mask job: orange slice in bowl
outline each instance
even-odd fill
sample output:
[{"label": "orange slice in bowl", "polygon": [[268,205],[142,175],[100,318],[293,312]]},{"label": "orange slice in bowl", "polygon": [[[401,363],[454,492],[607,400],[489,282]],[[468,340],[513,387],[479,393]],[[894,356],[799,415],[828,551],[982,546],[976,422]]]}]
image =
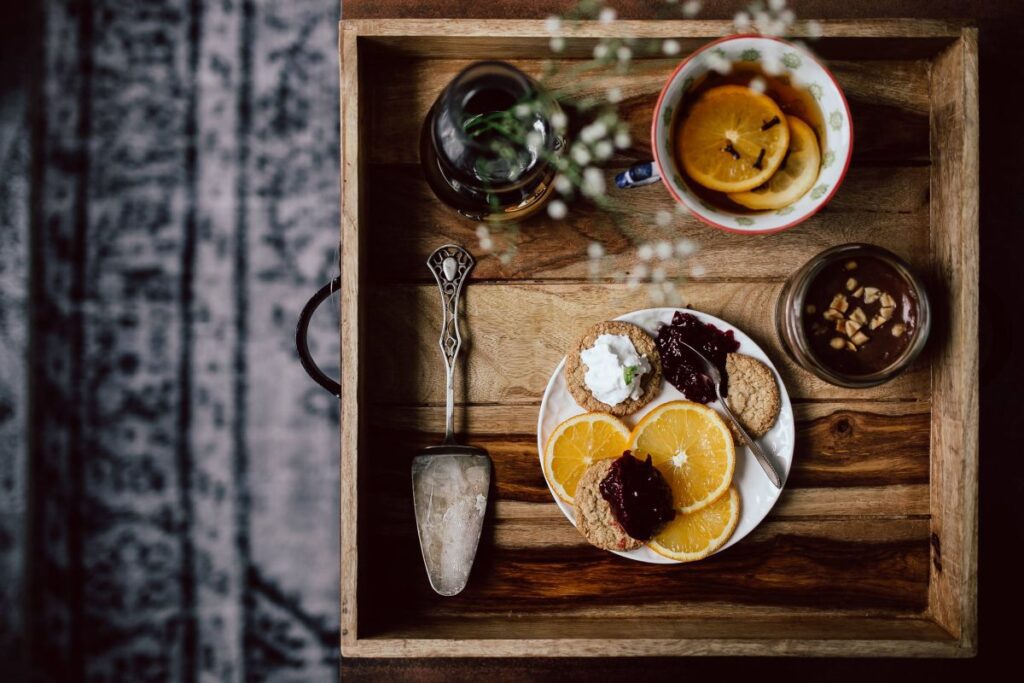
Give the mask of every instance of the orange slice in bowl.
[{"label": "orange slice in bowl", "polygon": [[798,118],[791,116],[787,120],[790,130],[788,153],[777,171],[762,185],[748,192],[728,194],[729,199],[747,208],[758,210],[771,210],[784,208],[801,198],[816,182],[820,168],[821,158],[817,137],[810,126]]},{"label": "orange slice in bowl", "polygon": [[614,416],[606,413],[592,412],[571,417],[557,426],[546,442],[544,452],[544,470],[551,487],[559,498],[572,504],[580,477],[590,464],[599,460],[620,457],[627,448],[630,436],[630,429]]},{"label": "orange slice in bowl", "polygon": [[677,137],[677,154],[686,173],[696,182],[709,189],[728,193],[745,192],[764,184],[780,166],[787,152],[790,134],[783,111],[770,97],[744,86],[726,85],[710,89],[697,100],[684,121]]},{"label": "orange slice in bowl", "polygon": [[660,555],[683,562],[688,562],[703,559],[717,550],[730,538],[738,523],[740,515],[740,496],[734,487],[730,487],[727,493],[709,505],[696,512],[685,514],[677,514],[647,545]]},{"label": "orange slice in bowl", "polygon": [[732,436],[724,421],[714,410],[702,404],[679,400],[662,404],[651,411],[638,423],[631,434],[629,448],[637,458],[644,459],[650,454],[653,463],[670,486],[677,511],[683,513],[695,512],[713,503],[728,490],[734,473],[736,457]]}]

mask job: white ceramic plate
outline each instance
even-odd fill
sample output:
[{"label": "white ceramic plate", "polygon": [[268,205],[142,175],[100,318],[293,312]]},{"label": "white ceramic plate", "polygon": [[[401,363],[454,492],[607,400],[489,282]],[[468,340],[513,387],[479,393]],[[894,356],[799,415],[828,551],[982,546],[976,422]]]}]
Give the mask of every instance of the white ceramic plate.
[{"label": "white ceramic plate", "polygon": [[[713,316],[689,309],[655,308],[636,311],[621,316],[616,319],[639,325],[655,338],[661,323],[669,323],[677,310],[691,313],[703,322],[711,324],[723,331],[731,330],[740,344],[738,352],[757,358],[772,369],[779,386],[782,406],[777,421],[760,442],[775,462],[784,486],[788,477],[794,452],[795,428],[792,406],[787,392],[772,361],[763,350],[738,328]],[[741,515],[736,530],[719,552],[739,542],[761,522],[775,504],[781,492],[772,485],[748,448],[737,444],[737,461],[733,482],[741,496]],[[543,396],[538,423],[537,439],[542,471],[544,444],[557,425],[572,416],[586,412],[575,402],[566,385],[563,369],[565,362],[564,357],[554,371]],[[662,389],[652,402],[636,413],[623,419],[631,428],[651,409],[668,401],[685,399],[682,393],[665,380]],[[613,551],[619,555],[637,561],[660,564],[673,564],[679,562],[660,556],[645,546],[628,552]],[[573,508],[559,499],[547,484],[553,498],[569,521],[575,525]],[[721,412],[721,405],[717,401],[708,405]]]}]

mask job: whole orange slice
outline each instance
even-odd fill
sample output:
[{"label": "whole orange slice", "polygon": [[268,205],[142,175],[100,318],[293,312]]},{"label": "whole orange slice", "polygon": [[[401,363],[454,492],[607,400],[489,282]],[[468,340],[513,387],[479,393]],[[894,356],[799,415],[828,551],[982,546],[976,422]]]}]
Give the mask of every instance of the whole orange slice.
[{"label": "whole orange slice", "polygon": [[780,166],[787,152],[790,132],[783,112],[770,97],[744,86],[726,85],[710,89],[697,100],[683,122],[676,141],[677,155],[686,173],[696,182],[709,189],[729,193],[745,192],[764,184]]},{"label": "whole orange slice", "polygon": [[606,413],[592,412],[571,417],[557,426],[546,442],[544,452],[544,470],[551,487],[559,498],[568,503],[573,503],[578,482],[584,471],[594,462],[604,459],[620,457],[627,448],[630,436],[630,429],[615,417]]}]

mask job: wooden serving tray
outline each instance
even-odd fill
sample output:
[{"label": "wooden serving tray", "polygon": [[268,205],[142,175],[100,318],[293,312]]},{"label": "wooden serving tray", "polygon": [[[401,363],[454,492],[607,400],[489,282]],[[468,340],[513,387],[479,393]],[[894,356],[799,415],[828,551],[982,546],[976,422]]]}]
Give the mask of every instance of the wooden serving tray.
[{"label": "wooden serving tray", "polygon": [[[976,29],[944,22],[897,20],[823,22],[825,37],[814,44],[844,87],[854,117],[854,158],[844,183],[826,210],[796,228],[771,236],[734,236],[682,218],[677,233],[697,241],[705,274],[682,288],[686,304],[739,325],[772,355],[794,400],[798,435],[793,469],[779,503],[760,527],[736,547],[698,563],[674,566],[641,565],[588,546],[553,503],[538,463],[535,434],[540,398],[550,373],[580,329],[649,304],[646,292],[608,281],[588,282],[585,253],[589,240],[601,241],[618,270],[631,265],[637,239],[659,237],[652,214],[673,204],[660,184],[626,192],[628,236],[596,209],[577,204],[564,222],[538,217],[523,225],[518,255],[508,266],[479,253],[473,223],[457,216],[432,196],[418,164],[418,134],[428,108],[449,79],[472,60],[499,57],[537,76],[549,54],[543,21],[359,20],[340,25],[343,195],[342,246],[341,643],[344,656],[858,655],[889,656],[970,656],[976,651],[977,529],[978,82]],[[773,328],[773,304],[786,277],[826,247],[853,241],[877,243],[901,255],[926,279],[936,318],[928,348],[917,365],[884,386],[859,391],[833,387],[797,368],[781,350]],[[465,293],[466,333],[456,421],[465,441],[488,449],[494,464],[492,502],[470,584],[461,595],[446,599],[431,592],[420,560],[411,501],[410,460],[419,447],[440,442],[443,425],[443,368],[438,346],[438,291],[424,263],[428,253],[445,242],[460,243],[478,255],[478,264]],[[621,86],[636,148],[608,164],[614,170],[649,156],[649,123],[656,96],[678,59],[638,59],[628,77],[609,74],[599,87]],[[588,58],[597,37],[612,35],[680,39],[686,51],[732,31],[728,21],[638,22],[568,26],[565,59]]]}]

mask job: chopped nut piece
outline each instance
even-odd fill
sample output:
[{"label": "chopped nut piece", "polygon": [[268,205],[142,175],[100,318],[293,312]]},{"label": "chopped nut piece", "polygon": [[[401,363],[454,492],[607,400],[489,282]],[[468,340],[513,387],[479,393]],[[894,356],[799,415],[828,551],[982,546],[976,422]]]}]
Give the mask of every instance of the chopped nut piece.
[{"label": "chopped nut piece", "polygon": [[838,337],[833,337],[830,341],[830,346],[835,349],[842,349],[847,344],[842,338]]},{"label": "chopped nut piece", "polygon": [[840,293],[835,295],[835,296],[830,304],[830,308],[835,309],[841,312],[845,312],[848,308],[849,305],[846,296]]},{"label": "chopped nut piece", "polygon": [[862,332],[858,331],[857,333],[852,336],[851,340],[855,345],[860,346],[864,344],[869,341],[869,337]]},{"label": "chopped nut piece", "polygon": [[891,320],[894,315],[895,309],[894,305],[889,307],[884,307],[880,309],[879,314],[885,322]]},{"label": "chopped nut piece", "polygon": [[858,347],[851,342],[846,342],[845,346],[847,350],[856,351],[858,350]]},{"label": "chopped nut piece", "polygon": [[865,291],[865,287],[860,287],[853,292],[853,296],[859,298],[863,296]]},{"label": "chopped nut piece", "polygon": [[812,304],[809,305],[807,305],[805,311],[809,314],[813,314],[817,311],[816,307]]},{"label": "chopped nut piece", "polygon": [[835,322],[835,328],[836,332],[838,332],[842,334],[846,334],[846,319],[841,318]]},{"label": "chopped nut piece", "polygon": [[864,287],[864,300],[865,304],[869,304],[873,303],[878,300],[880,295],[880,291],[876,288],[872,287]]},{"label": "chopped nut piece", "polygon": [[857,280],[853,278],[849,278],[846,283],[847,290],[852,292],[856,289],[858,285]]},{"label": "chopped nut piece", "polygon": [[894,307],[896,303],[892,296],[887,293],[883,292],[880,298],[882,307]]},{"label": "chopped nut piece", "polygon": [[868,322],[867,316],[864,311],[860,307],[856,307],[850,316],[850,319],[862,325]]},{"label": "chopped nut piece", "polygon": [[861,326],[861,324],[853,320],[846,320],[844,323],[844,328],[843,330],[847,336],[852,337],[857,333]]},{"label": "chopped nut piece", "polygon": [[869,329],[873,330],[879,327],[887,321],[879,315],[875,315],[870,322]]},{"label": "chopped nut piece", "polygon": [[846,262],[845,267],[848,270],[853,270],[857,268],[857,262],[852,260]]},{"label": "chopped nut piece", "polygon": [[899,337],[903,335],[905,331],[905,327],[902,323],[897,323],[892,327],[891,332],[894,337]]},{"label": "chopped nut piece", "polygon": [[831,321],[839,320],[843,320],[844,317],[841,312],[833,308],[831,308],[823,314],[824,319]]}]

